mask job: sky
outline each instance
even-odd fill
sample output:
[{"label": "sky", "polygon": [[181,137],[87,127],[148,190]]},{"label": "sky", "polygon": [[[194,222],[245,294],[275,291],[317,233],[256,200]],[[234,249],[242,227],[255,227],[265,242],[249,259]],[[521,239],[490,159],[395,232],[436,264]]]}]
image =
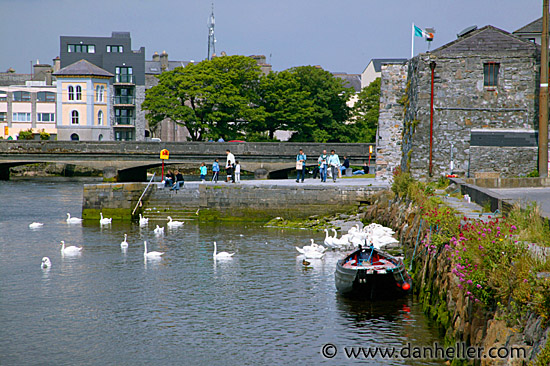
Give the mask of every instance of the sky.
[{"label": "sky", "polygon": [[[456,39],[456,34],[472,25],[482,26],[490,25],[512,32],[542,16],[542,0],[328,0],[65,0],[0,0],[0,73],[11,67],[18,73],[30,73],[31,63],[52,64],[52,59],[59,55],[60,36],[92,36],[109,37],[112,31],[131,31],[133,51],[145,46],[147,60],[151,60],[153,53],[167,51],[170,60],[201,61],[207,57],[208,33],[207,22],[214,2],[216,53],[224,51],[229,55],[265,55],[276,71],[304,65],[318,65],[331,72],[361,73],[372,58],[409,58],[411,54],[411,34],[412,22],[421,28],[432,27],[437,31],[430,48],[434,49]],[[429,45],[421,38],[415,37],[414,54],[427,51]]]}]

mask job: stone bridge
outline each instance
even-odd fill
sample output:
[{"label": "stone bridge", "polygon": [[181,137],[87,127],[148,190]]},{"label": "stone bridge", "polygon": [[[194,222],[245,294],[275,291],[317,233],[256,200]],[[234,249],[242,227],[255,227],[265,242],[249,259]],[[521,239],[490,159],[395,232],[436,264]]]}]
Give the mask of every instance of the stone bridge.
[{"label": "stone bridge", "polygon": [[375,144],[357,143],[359,144],[338,143],[242,142],[109,142],[53,141],[0,141],[0,180],[9,180],[9,168],[14,166],[37,163],[57,163],[86,166],[95,169],[102,170],[105,178],[117,178],[120,182],[145,181],[147,169],[161,166],[160,151],[166,148],[169,152],[169,158],[164,164],[199,164],[203,161],[209,165],[217,158],[221,167],[225,164],[227,148],[231,151],[240,162],[242,170],[253,172],[257,178],[278,177],[285,177],[288,171],[295,169],[295,160],[300,147],[308,157],[307,166],[315,166],[320,153],[325,149],[329,152],[333,148],[342,160],[344,155],[348,156],[352,165],[362,165],[369,157],[369,146],[373,146],[373,153],[371,157],[371,165],[375,160]]}]

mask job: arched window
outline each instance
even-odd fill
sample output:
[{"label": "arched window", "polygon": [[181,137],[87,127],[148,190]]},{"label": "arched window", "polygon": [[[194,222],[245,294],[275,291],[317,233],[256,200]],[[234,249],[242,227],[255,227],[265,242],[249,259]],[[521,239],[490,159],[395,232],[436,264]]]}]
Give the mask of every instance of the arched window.
[{"label": "arched window", "polygon": [[76,86],[76,100],[82,100],[82,90],[81,86]]},{"label": "arched window", "polygon": [[74,110],[71,113],[71,123],[74,124],[79,124],[79,115],[78,111]]},{"label": "arched window", "polygon": [[101,133],[98,137],[98,141],[102,141],[103,140],[103,136]]},{"label": "arched window", "polygon": [[79,141],[79,137],[78,134],[74,133],[73,133],[70,138],[71,138],[72,141]]},{"label": "arched window", "polygon": [[98,125],[103,125],[103,111],[99,110],[101,111],[98,111]]},{"label": "arched window", "polygon": [[69,85],[68,88],[68,100],[74,100],[74,87],[71,85]]},{"label": "arched window", "polygon": [[104,86],[100,85],[97,85],[96,88],[96,102],[103,102],[104,100]]}]

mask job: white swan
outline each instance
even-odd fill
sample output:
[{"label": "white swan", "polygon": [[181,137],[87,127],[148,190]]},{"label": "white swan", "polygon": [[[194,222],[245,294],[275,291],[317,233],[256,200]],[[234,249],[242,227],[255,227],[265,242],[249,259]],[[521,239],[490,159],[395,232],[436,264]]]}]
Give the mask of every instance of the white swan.
[{"label": "white swan", "polygon": [[41,268],[45,269],[47,268],[51,268],[51,262],[49,258],[47,257],[43,257],[42,260],[41,264]]},{"label": "white swan", "polygon": [[217,244],[214,240],[214,247],[213,258],[218,259],[228,259],[232,257],[235,253],[222,252],[218,253],[217,252]]},{"label": "white swan", "polygon": [[325,253],[317,251],[318,250],[307,250],[304,252],[304,256],[309,259],[319,259],[324,257]]},{"label": "white swan", "polygon": [[173,221],[171,217],[169,216],[166,218],[170,221],[167,223],[168,227],[178,227],[183,225],[184,223],[180,221]]},{"label": "white swan", "polygon": [[125,232],[124,237],[124,241],[123,241],[120,243],[121,249],[126,249],[128,248],[127,235]]},{"label": "white swan", "polygon": [[326,236],[324,240],[324,244],[328,246],[332,246],[333,244],[333,238],[329,236],[328,229],[324,229]]},{"label": "white swan", "polygon": [[149,219],[142,216],[141,212],[139,215],[139,225],[141,226],[145,226],[149,223],[148,222]]},{"label": "white swan", "polygon": [[111,224],[112,220],[112,218],[103,218],[103,216],[101,212],[100,213],[100,218],[101,216],[100,223],[102,225],[106,225]]},{"label": "white swan", "polygon": [[154,232],[156,235],[160,235],[164,233],[164,227],[159,227],[159,225],[156,225],[156,229],[155,227]]},{"label": "white swan", "polygon": [[309,239],[311,240],[311,244],[309,245],[307,245],[301,248],[297,247],[294,248],[298,249],[296,250],[302,254],[306,254],[307,251],[316,251],[320,253],[324,253],[326,250],[326,248],[321,245],[316,244],[314,241],[314,239]]},{"label": "white swan", "polygon": [[148,242],[144,241],[144,257],[148,259],[161,259],[161,256],[165,253],[156,251],[147,252],[147,243]]},{"label": "white swan", "polygon": [[80,253],[83,248],[81,247],[71,246],[65,247],[65,242],[63,241],[61,241],[62,248],[61,249],[62,254],[69,255],[71,255],[80,254]]},{"label": "white swan", "polygon": [[83,219],[75,217],[71,217],[69,212],[68,214],[67,212],[67,223],[71,223],[69,224],[76,223],[80,223],[84,220]]},{"label": "white swan", "polygon": [[34,223],[29,224],[29,228],[34,229],[40,228],[45,224],[37,222],[32,222]]}]

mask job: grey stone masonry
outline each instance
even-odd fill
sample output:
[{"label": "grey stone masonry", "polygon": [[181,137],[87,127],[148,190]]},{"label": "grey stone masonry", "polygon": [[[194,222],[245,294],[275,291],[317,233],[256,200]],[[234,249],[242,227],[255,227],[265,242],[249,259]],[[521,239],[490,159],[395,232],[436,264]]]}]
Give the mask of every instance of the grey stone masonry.
[{"label": "grey stone masonry", "polygon": [[407,64],[389,64],[382,65],[381,72],[380,108],[377,134],[376,139],[376,178],[389,178],[392,174],[392,170],[401,165],[401,150],[403,126],[403,107],[399,102],[404,95],[407,81]]},{"label": "grey stone masonry", "polygon": [[[508,147],[499,146],[488,139],[478,139],[480,132],[502,131],[512,141],[518,141],[538,129],[537,117],[538,113],[538,73],[539,57],[537,46],[492,26],[485,26],[429,53],[421,54],[409,60],[407,91],[404,120],[402,168],[418,178],[427,178],[429,174],[430,138],[430,109],[431,75],[430,63],[435,62],[434,80],[433,141],[432,157],[434,177],[451,172],[451,155],[454,163],[453,173],[469,176],[477,172],[491,171],[500,172],[503,176],[524,175],[536,169],[536,148],[526,147],[513,151]],[[472,128],[477,131],[475,149],[471,148]],[[492,73],[497,75],[492,84],[487,76]],[[516,156],[518,160],[511,164],[510,156]]]}]

